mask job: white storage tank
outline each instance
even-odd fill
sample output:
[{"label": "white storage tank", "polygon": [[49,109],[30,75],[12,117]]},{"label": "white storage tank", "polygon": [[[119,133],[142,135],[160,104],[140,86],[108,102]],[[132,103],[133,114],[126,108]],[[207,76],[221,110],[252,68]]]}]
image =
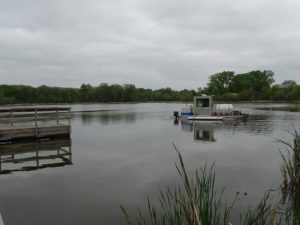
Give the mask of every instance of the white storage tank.
[{"label": "white storage tank", "polygon": [[232,104],[216,104],[216,111],[219,112],[229,112],[233,111],[233,107],[234,108]]}]

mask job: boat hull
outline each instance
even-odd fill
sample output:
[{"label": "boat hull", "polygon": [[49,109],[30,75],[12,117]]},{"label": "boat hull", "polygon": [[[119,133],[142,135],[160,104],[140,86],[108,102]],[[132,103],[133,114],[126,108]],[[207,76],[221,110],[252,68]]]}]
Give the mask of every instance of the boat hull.
[{"label": "boat hull", "polygon": [[234,120],[242,120],[247,119],[248,115],[242,115],[238,116],[224,116],[224,119],[222,120],[229,120],[227,121]]},{"label": "boat hull", "polygon": [[188,120],[205,120],[203,121],[207,120],[205,121],[212,120],[223,120],[224,118],[225,117],[215,116],[191,116],[186,118],[188,118]]},{"label": "boat hull", "polygon": [[190,116],[186,118],[189,120],[194,120],[209,121],[226,120],[226,121],[235,120],[242,120],[247,118],[249,116],[246,114],[242,114],[244,115],[237,116],[233,115],[225,116]]}]

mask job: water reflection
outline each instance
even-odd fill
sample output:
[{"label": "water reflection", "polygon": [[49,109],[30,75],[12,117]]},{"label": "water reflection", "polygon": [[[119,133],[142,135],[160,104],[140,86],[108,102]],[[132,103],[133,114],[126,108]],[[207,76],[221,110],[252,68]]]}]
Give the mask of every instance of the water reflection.
[{"label": "water reflection", "polygon": [[193,132],[195,142],[215,142],[216,140],[214,136],[216,122],[205,121],[201,122],[197,121],[190,121],[185,119],[181,119],[180,121],[181,125],[181,130],[184,132]]},{"label": "water reflection", "polygon": [[193,123],[194,137],[194,141],[207,142],[215,142],[216,140],[214,137],[214,125],[210,123],[201,123],[195,122]]},{"label": "water reflection", "polygon": [[273,124],[272,119],[273,119],[271,115],[254,115],[250,117],[249,117],[247,121],[233,121],[223,122],[221,127],[227,131],[229,135],[236,135],[240,133],[246,133],[256,135],[268,135],[272,134],[273,130]]},{"label": "water reflection", "polygon": [[116,123],[118,124],[122,123],[122,122],[127,124],[132,123],[136,121],[136,113],[133,112],[121,113],[117,111],[97,111],[93,112],[88,112],[74,113],[72,117],[77,119],[79,117],[84,125],[89,125],[98,122],[102,125],[108,125],[112,123]]},{"label": "water reflection", "polygon": [[217,132],[224,132],[228,135],[237,135],[241,133],[246,133],[258,135],[270,135],[273,131],[273,124],[270,122],[271,120],[270,116],[266,115],[258,115],[250,117],[247,121],[243,120],[223,121],[191,121],[186,119],[174,120],[174,125],[181,125],[181,131],[186,132],[193,132],[194,136],[194,141],[205,141],[214,142],[216,141],[215,134]]},{"label": "water reflection", "polygon": [[0,144],[0,174],[10,174],[14,172],[21,171],[28,171],[41,169],[55,167],[60,167],[68,165],[72,165],[72,160],[71,139],[55,139],[51,140],[43,140],[31,142],[23,142]]},{"label": "water reflection", "polygon": [[188,120],[182,119],[180,121],[181,126],[181,130],[184,132],[193,132],[193,122]]}]

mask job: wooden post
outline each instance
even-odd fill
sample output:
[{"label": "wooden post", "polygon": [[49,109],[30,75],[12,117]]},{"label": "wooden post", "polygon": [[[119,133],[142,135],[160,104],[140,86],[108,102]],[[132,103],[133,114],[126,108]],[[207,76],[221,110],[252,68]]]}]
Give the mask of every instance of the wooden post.
[{"label": "wooden post", "polygon": [[69,130],[69,134],[71,134],[71,124],[70,119],[71,121],[71,109],[68,109],[68,122]]},{"label": "wooden post", "polygon": [[70,137],[69,142],[69,160],[71,164],[72,162],[72,141]]},{"label": "wooden post", "polygon": [[11,109],[10,114],[10,123],[12,127],[13,125],[13,111]]},{"label": "wooden post", "polygon": [[36,142],[35,146],[36,154],[36,163],[38,169],[39,167],[39,154],[38,145]]},{"label": "wooden post", "polygon": [[38,134],[37,123],[37,109],[35,109],[35,134],[36,138]]},{"label": "wooden post", "polygon": [[56,123],[58,126],[59,122],[59,113],[57,109],[56,111],[56,116],[57,118]]}]

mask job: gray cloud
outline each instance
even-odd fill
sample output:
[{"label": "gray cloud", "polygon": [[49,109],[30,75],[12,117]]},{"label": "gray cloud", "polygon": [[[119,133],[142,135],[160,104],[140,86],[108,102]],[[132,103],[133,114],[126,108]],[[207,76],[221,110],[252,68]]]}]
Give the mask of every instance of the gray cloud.
[{"label": "gray cloud", "polygon": [[299,69],[300,47],[300,15],[300,2],[293,0],[282,1],[278,0],[213,0],[209,1],[199,0],[170,0],[166,1],[152,0],[93,0],[85,1],[81,0],[41,1],[32,0],[22,1],[0,1],[0,75],[1,83],[38,85],[45,84],[55,86],[78,86],[82,83],[89,83],[96,85],[102,82],[115,83],[131,83],[147,88],[171,87],[176,89],[195,88],[205,85],[210,74],[225,70],[244,72],[257,69],[270,69],[274,71],[276,81],[281,82],[286,79],[292,79],[300,83]]}]

